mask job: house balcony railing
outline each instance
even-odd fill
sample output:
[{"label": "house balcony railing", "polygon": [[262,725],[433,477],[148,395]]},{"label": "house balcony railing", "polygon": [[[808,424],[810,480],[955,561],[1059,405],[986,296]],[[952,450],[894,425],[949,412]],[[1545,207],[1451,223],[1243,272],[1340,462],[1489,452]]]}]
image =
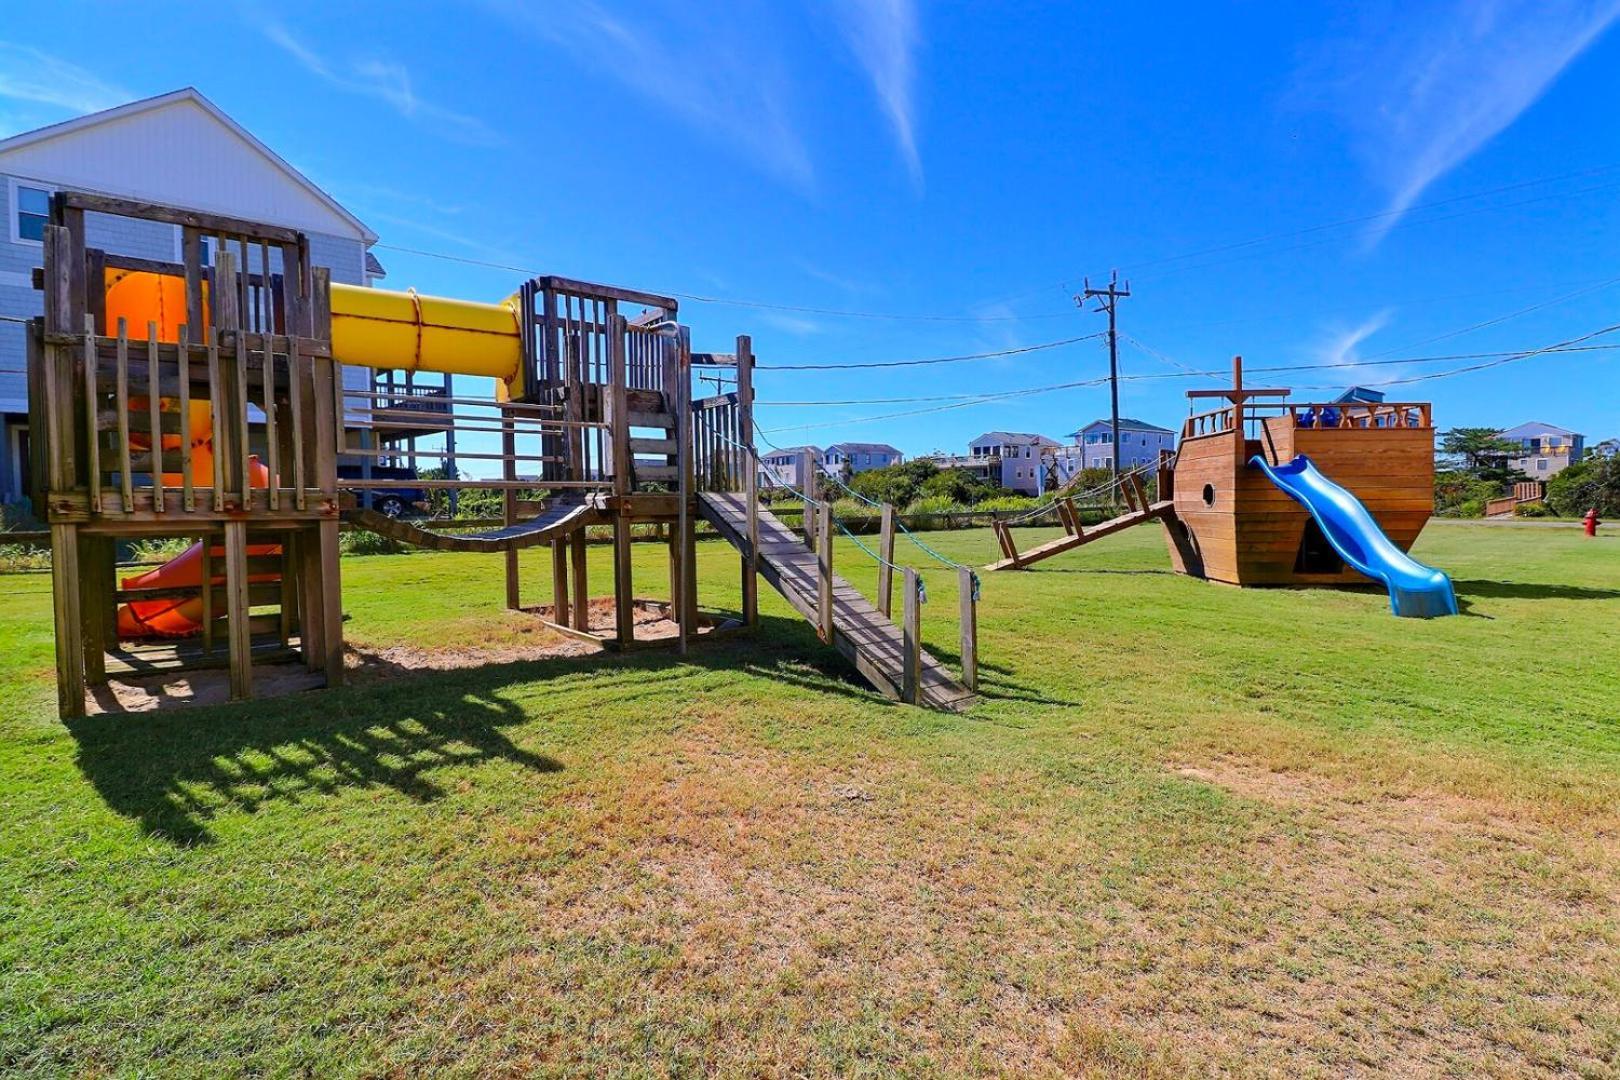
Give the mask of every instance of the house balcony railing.
[{"label": "house balcony railing", "polygon": [[452,423],[452,407],[451,392],[448,386],[380,384],[369,396],[373,427],[380,429],[397,429],[403,432],[443,429]]}]

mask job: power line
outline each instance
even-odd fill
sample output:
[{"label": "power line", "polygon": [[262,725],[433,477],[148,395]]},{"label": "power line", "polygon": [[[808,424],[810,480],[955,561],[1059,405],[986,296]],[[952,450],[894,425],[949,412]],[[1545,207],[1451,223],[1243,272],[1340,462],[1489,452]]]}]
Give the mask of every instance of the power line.
[{"label": "power line", "polygon": [[1384,356],[1401,349],[1412,348],[1454,338],[1509,321],[1527,314],[1566,302],[1573,299],[1609,288],[1620,283],[1620,277],[1616,277],[1498,316],[1452,331],[1405,345],[1369,354],[1373,357]]},{"label": "power line", "polygon": [[[1090,379],[978,396],[968,400],[927,408],[769,429],[768,433],[821,429],[953,410],[991,402],[1036,395],[1068,389],[1098,386],[1110,381],[1105,375]],[[1613,324],[1551,345],[1505,354],[1495,354],[1496,358],[1447,371],[1403,378],[1396,378],[1365,384],[1371,386],[1400,385],[1433,380],[1490,369],[1537,356],[1616,348],[1620,346],[1580,346],[1583,342],[1620,330],[1620,324]],[[1324,365],[1305,365],[1251,369],[1255,371],[1316,370],[1364,365],[1347,362]],[[1137,379],[1183,378],[1220,374],[1215,372],[1188,372],[1136,376]],[[1460,357],[1430,357],[1379,361],[1390,364],[1436,361]],[[1304,387],[1299,389],[1330,389],[1330,387]],[[1473,354],[1485,357],[1493,354]]]},{"label": "power line", "polygon": [[989,352],[899,361],[859,362],[843,364],[755,364],[756,368],[780,371],[799,370],[843,370],[891,368],[935,365],[1005,357],[1052,349],[1102,337],[1101,332],[1033,345],[1013,347]]},{"label": "power line", "polygon": [[1110,367],[1109,375],[1111,408],[1111,452],[1110,457],[1114,482],[1120,481],[1119,388],[1117,314],[1117,300],[1131,295],[1128,281],[1123,289],[1119,288],[1117,271],[1113,271],[1106,289],[1089,287],[1089,279],[1085,279],[1082,294],[1074,299],[1083,308],[1086,301],[1097,298],[1100,306],[1095,311],[1106,312],[1108,319],[1108,340]]},{"label": "power line", "polygon": [[[1538,350],[1516,350],[1312,364],[1280,365],[1246,367],[1249,373],[1281,373],[1319,371],[1394,365],[1404,365],[1524,356],[1529,352],[1568,353],[1620,350],[1620,344],[1605,345],[1579,345]],[[971,393],[880,398],[782,400],[756,400],[755,407],[825,407],[886,404],[914,404],[940,402],[978,402],[986,399],[987,395]],[[1121,375],[1121,381],[1155,381],[1196,378],[1219,378],[1226,372],[1193,368],[1149,349],[1130,335],[1121,335],[1124,340],[1159,356],[1183,369],[1176,372]],[[1007,397],[1039,393],[1048,389],[1100,385],[1108,381],[1105,376],[1097,376],[1076,384],[1057,384],[1053,387],[1035,387],[1006,392]]]},{"label": "power line", "polygon": [[1040,394],[1067,389],[1098,386],[1107,382],[1106,376],[1090,379],[977,396],[966,401],[929,408],[910,410],[856,418],[767,429],[762,429],[762,434],[796,431],[870,422],[947,411],[995,401]]}]

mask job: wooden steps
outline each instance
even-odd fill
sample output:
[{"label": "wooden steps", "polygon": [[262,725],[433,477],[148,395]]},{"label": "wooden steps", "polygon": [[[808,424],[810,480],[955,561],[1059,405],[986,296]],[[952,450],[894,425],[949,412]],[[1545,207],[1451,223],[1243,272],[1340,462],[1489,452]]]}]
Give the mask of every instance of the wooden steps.
[{"label": "wooden steps", "polygon": [[[882,694],[898,701],[902,694],[904,649],[901,629],[840,576],[832,575],[833,643]],[[758,512],[760,574],[809,622],[818,623],[819,571],[817,557],[796,534],[763,507]],[[699,512],[725,538],[740,550],[746,550],[748,525],[746,496],[739,493],[700,493]],[[921,653],[920,705],[957,712],[969,706],[976,697],[925,651]]]},{"label": "wooden steps", "polygon": [[1163,500],[1131,511],[1087,529],[1081,527],[1077,513],[1071,508],[1065,510],[1060,502],[1059,513],[1067,534],[1020,553],[1013,544],[1008,525],[998,524],[995,530],[1004,555],[1003,559],[987,566],[988,571],[1019,569],[1148,521],[1159,520],[1173,515],[1173,501]]}]

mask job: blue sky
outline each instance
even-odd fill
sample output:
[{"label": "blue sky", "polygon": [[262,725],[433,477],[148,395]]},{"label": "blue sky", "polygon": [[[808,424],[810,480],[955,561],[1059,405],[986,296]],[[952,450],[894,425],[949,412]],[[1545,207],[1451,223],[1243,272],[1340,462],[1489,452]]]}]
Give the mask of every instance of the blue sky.
[{"label": "blue sky", "polygon": [[[1105,321],[1072,301],[1083,280],[1119,268],[1134,291],[1121,305],[1122,412],[1173,426],[1186,412],[1187,371],[1225,367],[1235,352],[1251,367],[1362,363],[1366,366],[1250,377],[1299,389],[1412,378],[1467,365],[1407,358],[1535,349],[1620,321],[1620,0],[1186,5],[925,4],[899,0],[748,4],[729,14],[679,2],[546,4],[490,0],[457,6],[396,2],[381,16],[332,4],[87,6],[81,19],[52,4],[12,10],[0,32],[0,130],[7,133],[192,83],[376,228],[391,287],[491,299],[505,297],[523,274],[398,249],[768,306],[682,301],[697,347],[726,350],[736,333],[751,332],[762,365],[904,360],[1005,350],[1094,334]],[[1106,386],[1079,387],[940,410],[948,399],[1090,380],[1107,373],[1107,353],[1097,339],[1004,357],[914,368],[760,372],[760,401],[853,401],[850,405],[762,406],[758,414],[773,443],[889,440],[910,453],[951,448],[992,427],[1062,435],[1107,412]],[[1440,426],[1550,420],[1598,438],[1620,435],[1620,349],[1549,354],[1449,378],[1389,386],[1390,398],[1434,401]],[[71,53],[51,52],[64,19],[75,26]],[[1620,345],[1620,332],[1585,343]]]}]

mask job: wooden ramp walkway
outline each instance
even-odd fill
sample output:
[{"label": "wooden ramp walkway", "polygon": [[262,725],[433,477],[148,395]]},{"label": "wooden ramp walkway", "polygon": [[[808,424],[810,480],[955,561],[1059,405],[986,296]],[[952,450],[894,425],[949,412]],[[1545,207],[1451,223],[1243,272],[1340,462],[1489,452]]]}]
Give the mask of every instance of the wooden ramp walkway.
[{"label": "wooden ramp walkway", "polygon": [[1143,523],[1168,517],[1173,514],[1173,501],[1168,500],[1147,504],[1144,499],[1129,512],[1086,529],[1081,525],[1078,512],[1068,500],[1059,500],[1056,505],[1067,534],[1022,552],[1015,549],[1008,525],[997,523],[995,530],[1004,558],[985,567],[989,571],[1019,569]]},{"label": "wooden ramp walkway", "polygon": [[421,548],[442,551],[491,553],[519,550],[549,542],[584,526],[607,520],[597,499],[574,496],[549,501],[537,516],[508,526],[488,531],[460,534],[435,532],[408,521],[392,518],[372,510],[360,509],[345,512],[345,518],[355,524],[383,536]]},{"label": "wooden ramp walkway", "polygon": [[[832,578],[833,612],[833,644],[884,695],[899,701],[903,686],[904,650],[901,629],[836,573]],[[762,507],[758,512],[760,574],[808,621],[818,623],[819,570],[817,557],[796,533]],[[970,705],[976,697],[924,650],[920,654],[919,703],[931,708],[958,711]],[[741,493],[700,493],[699,512],[737,549],[746,551],[748,527],[747,501]]]}]

